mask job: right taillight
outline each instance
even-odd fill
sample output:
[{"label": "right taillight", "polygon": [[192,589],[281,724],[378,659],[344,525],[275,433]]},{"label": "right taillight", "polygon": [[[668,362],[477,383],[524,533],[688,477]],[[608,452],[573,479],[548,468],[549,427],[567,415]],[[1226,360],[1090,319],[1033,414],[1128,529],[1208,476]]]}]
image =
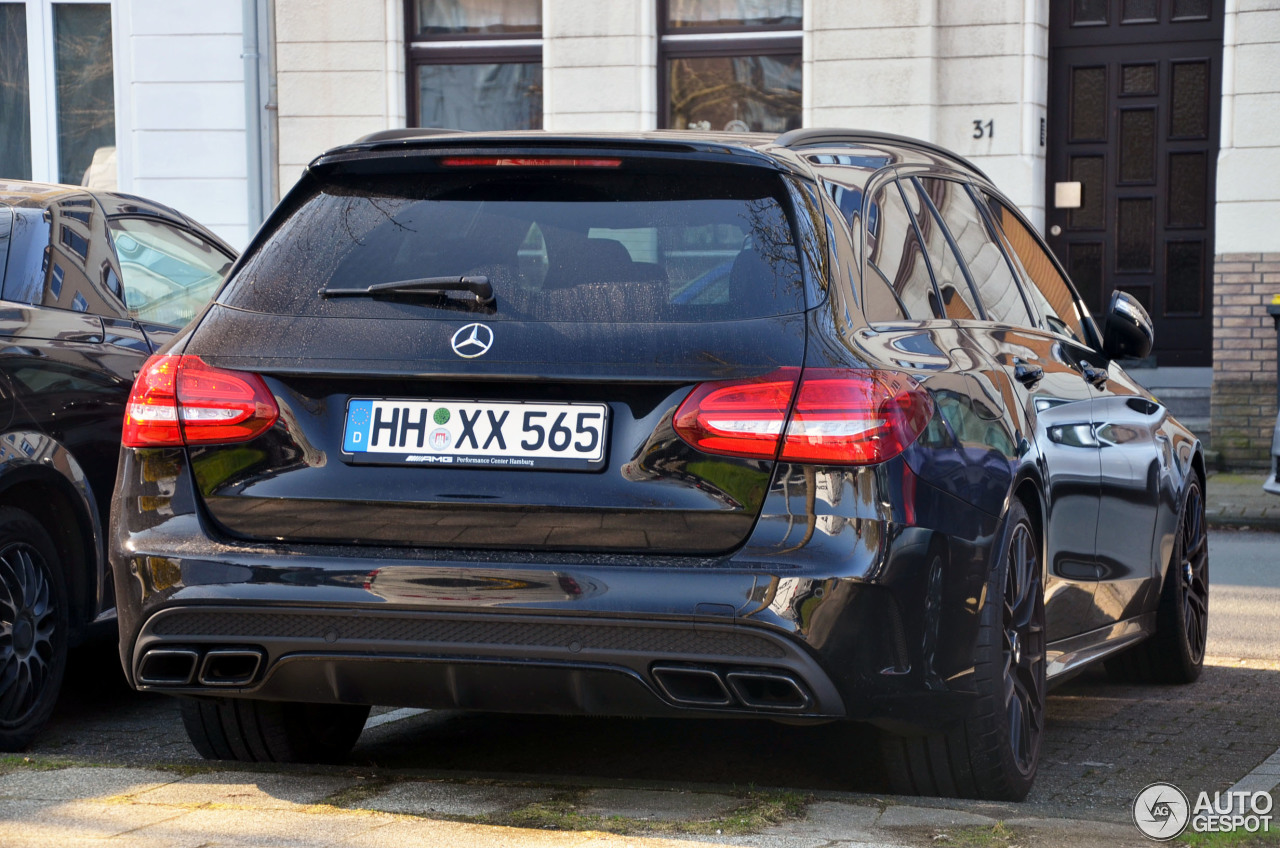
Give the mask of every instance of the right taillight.
[{"label": "right taillight", "polygon": [[252,373],[212,367],[195,355],[156,355],[148,360],[135,381],[126,409],[122,442],[127,447],[149,447],[236,443],[253,439],[273,425],[280,414],[275,399],[260,376]]},{"label": "right taillight", "polygon": [[794,411],[786,432],[780,458],[791,461],[824,464],[877,464],[898,455],[919,437],[932,417],[933,407],[929,394],[908,376],[892,372],[831,369],[805,369]]},{"label": "right taillight", "polygon": [[677,410],[672,423],[678,435],[703,452],[744,457],[775,458],[796,462],[835,465],[866,465],[884,462],[905,450],[923,431],[934,413],[931,398],[919,384],[904,374],[873,370],[806,368],[802,377],[799,369],[782,369],[755,380],[706,383],[695,388]]}]

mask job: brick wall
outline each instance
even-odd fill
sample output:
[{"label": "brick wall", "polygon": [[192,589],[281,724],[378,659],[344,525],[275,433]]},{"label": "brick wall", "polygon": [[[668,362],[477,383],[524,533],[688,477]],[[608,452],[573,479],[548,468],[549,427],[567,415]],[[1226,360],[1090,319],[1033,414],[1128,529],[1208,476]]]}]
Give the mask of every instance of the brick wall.
[{"label": "brick wall", "polygon": [[1214,376],[1211,400],[1211,444],[1220,453],[1224,464],[1232,468],[1264,467],[1268,465],[1272,432],[1276,414],[1276,333],[1267,306],[1280,291],[1280,253],[1230,253],[1215,257],[1213,300],[1213,362]]},{"label": "brick wall", "polygon": [[1276,71],[1280,58],[1280,2],[1276,0],[1227,0],[1225,17],[1221,146],[1216,185],[1213,343],[1214,379],[1211,400],[1212,448],[1221,452],[1226,467],[1266,466],[1276,411],[1276,340],[1274,325],[1265,308],[1280,291],[1280,240],[1275,223],[1280,214],[1280,76]]}]

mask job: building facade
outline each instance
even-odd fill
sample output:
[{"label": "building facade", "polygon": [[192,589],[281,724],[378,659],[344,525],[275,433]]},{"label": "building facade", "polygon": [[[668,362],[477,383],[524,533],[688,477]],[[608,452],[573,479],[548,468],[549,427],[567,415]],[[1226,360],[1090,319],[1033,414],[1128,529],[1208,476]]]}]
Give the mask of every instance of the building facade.
[{"label": "building facade", "polygon": [[1145,303],[1157,326],[1157,371],[1212,392],[1212,417],[1194,422],[1230,466],[1264,465],[1275,415],[1276,335],[1265,307],[1280,290],[1280,236],[1272,225],[1280,200],[1280,0],[111,0],[0,0],[0,176],[80,182],[96,159],[96,180],[112,170],[103,150],[114,144],[118,187],[165,201],[204,221],[233,243],[244,244],[271,205],[317,153],[370,132],[405,125],[603,131],[698,128],[780,132],[799,126],[850,126],[918,136],[957,150],[987,172],[1038,224],[1095,313],[1119,287]]}]

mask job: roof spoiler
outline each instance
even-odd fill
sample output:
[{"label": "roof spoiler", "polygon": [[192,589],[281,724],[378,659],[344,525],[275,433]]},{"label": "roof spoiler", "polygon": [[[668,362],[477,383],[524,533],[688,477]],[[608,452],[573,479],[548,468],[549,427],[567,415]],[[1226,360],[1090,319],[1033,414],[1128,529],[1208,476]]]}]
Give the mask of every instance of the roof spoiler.
[{"label": "roof spoiler", "polygon": [[357,139],[353,144],[359,144],[394,141],[407,140],[442,135],[465,134],[466,131],[444,128],[399,128],[383,130],[368,134]]},{"label": "roof spoiler", "polygon": [[786,132],[775,139],[775,144],[791,149],[815,146],[835,146],[873,143],[890,143],[920,149],[963,164],[984,178],[990,180],[988,176],[971,162],[949,150],[929,142],[905,136],[874,131],[839,128],[803,128]]}]

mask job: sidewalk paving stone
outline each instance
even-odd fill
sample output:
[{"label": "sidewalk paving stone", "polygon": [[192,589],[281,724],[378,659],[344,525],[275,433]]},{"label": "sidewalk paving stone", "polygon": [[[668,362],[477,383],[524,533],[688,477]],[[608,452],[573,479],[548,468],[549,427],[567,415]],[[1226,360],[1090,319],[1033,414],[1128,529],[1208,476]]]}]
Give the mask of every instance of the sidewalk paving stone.
[{"label": "sidewalk paving stone", "polygon": [[140,828],[181,816],[186,811],[170,807],[152,807],[121,801],[103,801],[29,800],[0,800],[0,844],[8,845],[10,837],[27,837],[43,834],[49,845],[59,844],[64,837],[106,838],[129,833]]},{"label": "sidewalk paving stone", "polygon": [[[70,848],[111,848],[118,845],[122,848],[186,848],[186,846],[179,846],[169,841],[130,836],[126,843],[120,840],[106,841],[99,837],[59,837],[54,842],[47,836],[18,836],[10,837],[6,836],[4,842],[5,848]],[[200,843],[193,841],[188,844],[193,848],[199,848]],[[215,848],[210,845],[206,848]]]},{"label": "sidewalk paving stone", "polygon": [[999,821],[990,817],[952,809],[903,805],[890,805],[877,820],[877,827],[927,826],[944,827],[994,825]]},{"label": "sidewalk paving stone", "polygon": [[146,804],[189,806],[216,804],[240,807],[288,809],[320,802],[331,795],[355,785],[355,781],[344,778],[313,775],[276,774],[264,772],[243,772],[230,771],[208,774],[199,774],[137,794],[136,801]]},{"label": "sidewalk paving stone", "polygon": [[549,799],[552,791],[545,789],[513,787],[498,785],[475,785],[438,782],[408,781],[395,784],[385,791],[359,802],[359,808],[399,814],[458,816],[479,816],[512,810],[534,802]]},{"label": "sidewalk paving stone", "polygon": [[765,832],[772,834],[839,839],[869,838],[875,835],[869,832],[881,814],[880,807],[826,801],[816,801],[808,805],[804,819],[783,824]]},{"label": "sidewalk paving stone", "polygon": [[1280,497],[1263,491],[1262,486],[1267,475],[1261,472],[1241,473],[1209,472],[1205,495],[1206,517],[1210,527],[1250,527],[1261,530],[1280,530]]},{"label": "sidewalk paving stone", "polygon": [[426,819],[411,821],[402,819],[369,830],[341,843],[342,848],[689,848],[691,842],[719,845],[749,845],[761,848],[810,848],[830,844],[830,840],[793,845],[763,841],[755,836],[752,842],[738,842],[717,837],[686,838],[627,836],[593,832],[544,831],[505,827],[499,827]]},{"label": "sidewalk paving stone", "polygon": [[73,767],[44,771],[22,770],[0,776],[0,798],[7,797],[41,800],[70,800],[92,798],[103,798],[142,793],[181,780],[181,775],[166,771],[128,768]]},{"label": "sidewalk paving stone", "polygon": [[[189,811],[178,817],[140,829],[129,835],[129,841],[135,838],[160,840],[174,848],[196,848],[200,846],[238,848],[249,846],[256,848],[322,848],[326,846],[345,845],[348,841],[393,820],[389,815],[363,812],[341,813],[313,813],[268,808],[248,809],[218,809],[202,808]],[[384,848],[391,848],[395,843],[384,843]]]},{"label": "sidewalk paving stone", "polygon": [[738,806],[742,800],[727,795],[631,789],[605,789],[592,789],[585,794],[580,809],[584,814],[605,817],[616,816],[639,820],[684,821],[707,820],[721,816]]},{"label": "sidewalk paving stone", "polygon": [[741,848],[904,848],[904,843],[896,841],[884,834],[868,834],[860,832],[852,832],[838,838],[809,836],[793,836],[771,832],[763,834],[737,837],[686,837],[689,841],[713,843],[718,845],[741,846]]}]

